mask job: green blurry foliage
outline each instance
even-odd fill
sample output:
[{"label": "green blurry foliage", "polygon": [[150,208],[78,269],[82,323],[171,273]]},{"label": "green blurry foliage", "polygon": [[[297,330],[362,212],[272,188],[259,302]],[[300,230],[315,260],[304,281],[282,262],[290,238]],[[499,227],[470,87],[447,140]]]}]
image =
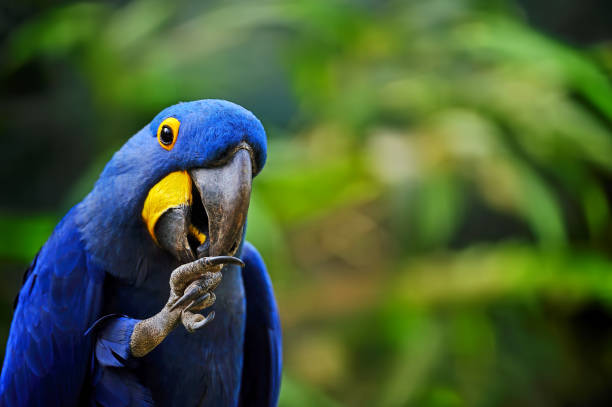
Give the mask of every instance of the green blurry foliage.
[{"label": "green blurry foliage", "polygon": [[[110,153],[161,108],[181,100],[220,97],[240,102],[261,118],[269,134],[269,162],[255,182],[247,235],[265,257],[276,286],[285,334],[285,374],[280,406],[557,406],[592,400],[606,393],[612,373],[612,352],[602,341],[580,331],[576,318],[594,306],[609,317],[612,298],[610,192],[612,162],[612,87],[609,79],[611,50],[603,46],[592,52],[563,45],[527,27],[510,3],[446,0],[414,2],[264,1],[234,1],[211,6],[192,1],[136,0],[117,8],[103,3],[75,3],[38,15],[19,26],[5,42],[4,76],[37,59],[51,70],[55,60],[70,64],[87,83],[100,124],[88,135],[100,145],[100,157],[75,185],[65,207],[76,203],[89,189]],[[25,264],[45,240],[59,214],[0,217],[2,258]]]}]

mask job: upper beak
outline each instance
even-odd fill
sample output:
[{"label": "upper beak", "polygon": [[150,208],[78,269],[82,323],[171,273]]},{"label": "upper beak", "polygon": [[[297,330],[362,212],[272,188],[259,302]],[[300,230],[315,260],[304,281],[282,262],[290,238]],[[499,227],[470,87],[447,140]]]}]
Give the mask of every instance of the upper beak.
[{"label": "upper beak", "polygon": [[252,165],[250,153],[246,148],[239,148],[224,164],[211,168],[192,169],[188,172],[192,182],[191,203],[170,208],[161,215],[154,228],[156,240],[161,247],[171,252],[181,262],[193,261],[198,257],[210,256],[235,255],[241,241],[249,205],[252,182]]}]

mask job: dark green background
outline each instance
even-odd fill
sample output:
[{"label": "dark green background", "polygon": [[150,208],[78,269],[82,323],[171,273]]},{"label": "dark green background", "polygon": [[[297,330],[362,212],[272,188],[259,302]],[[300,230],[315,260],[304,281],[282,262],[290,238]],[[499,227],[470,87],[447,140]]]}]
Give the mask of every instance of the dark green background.
[{"label": "dark green background", "polygon": [[0,5],[0,273],[0,341],[5,343],[22,272],[61,216],[87,193],[110,155],[163,108],[179,101],[207,98],[224,98],[245,106],[261,119],[269,135],[269,162],[255,182],[248,235],[265,257],[276,288],[285,337],[285,372],[280,406],[602,406],[611,404],[612,360],[612,47],[612,8],[607,1],[482,1],[472,0],[384,1],[184,1],[139,0],[108,2],[29,1]]}]

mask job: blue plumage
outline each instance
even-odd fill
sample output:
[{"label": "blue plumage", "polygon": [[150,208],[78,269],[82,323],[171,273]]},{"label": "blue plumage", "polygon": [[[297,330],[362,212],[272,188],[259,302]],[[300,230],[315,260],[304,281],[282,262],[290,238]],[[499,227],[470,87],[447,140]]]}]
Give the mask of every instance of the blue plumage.
[{"label": "blue plumage", "polygon": [[262,258],[253,246],[248,242],[244,245],[242,258],[246,265],[243,274],[243,280],[246,291],[247,305],[247,315],[245,337],[241,397],[241,406],[260,407],[275,406],[278,400],[282,363],[281,328],[271,283]]},{"label": "blue plumage", "polygon": [[[257,119],[245,109],[226,101],[206,100],[175,105],[163,111],[124,145],[107,165],[91,193],[65,216],[35,259],[27,275],[17,301],[0,382],[1,406],[65,406],[80,405],[127,406],[170,405],[193,406],[275,406],[278,398],[281,369],[281,331],[271,284],[260,256],[252,245],[244,243],[239,254],[247,266],[242,270],[236,266],[226,267],[221,284],[216,290],[217,300],[213,307],[217,316],[213,322],[195,333],[189,333],[181,327],[177,328],[154,350],[140,359],[130,355],[129,339],[135,324],[159,311],[167,299],[170,272],[179,265],[177,260],[153,243],[139,214],[148,189],[170,172],[209,166],[242,141],[252,148],[256,174],[264,166],[266,154],[265,132]],[[170,152],[159,148],[155,131],[162,120],[170,116],[179,118],[181,126],[175,147]]]},{"label": "blue plumage", "polygon": [[3,406],[44,406],[52,404],[61,405],[77,405],[86,389],[86,379],[89,372],[93,339],[82,335],[99,314],[102,307],[102,292],[105,275],[103,271],[92,263],[84,250],[82,240],[74,221],[74,211],[70,211],[60,223],[38,255],[19,294],[7,347],[0,385],[0,397]]}]

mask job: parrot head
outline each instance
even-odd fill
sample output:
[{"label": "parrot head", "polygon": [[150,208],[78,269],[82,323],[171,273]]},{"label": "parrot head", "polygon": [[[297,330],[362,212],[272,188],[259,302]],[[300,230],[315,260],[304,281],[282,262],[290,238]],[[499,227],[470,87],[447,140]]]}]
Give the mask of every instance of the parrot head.
[{"label": "parrot head", "polygon": [[262,125],[252,113],[234,103],[218,100],[202,100],[179,104],[166,108],[122,147],[108,163],[92,191],[79,206],[78,217],[88,247],[104,266],[117,268],[142,266],[143,259],[165,252],[181,264],[203,256],[234,255],[242,242],[251,190],[252,179],[263,167],[266,157],[266,137]]}]

